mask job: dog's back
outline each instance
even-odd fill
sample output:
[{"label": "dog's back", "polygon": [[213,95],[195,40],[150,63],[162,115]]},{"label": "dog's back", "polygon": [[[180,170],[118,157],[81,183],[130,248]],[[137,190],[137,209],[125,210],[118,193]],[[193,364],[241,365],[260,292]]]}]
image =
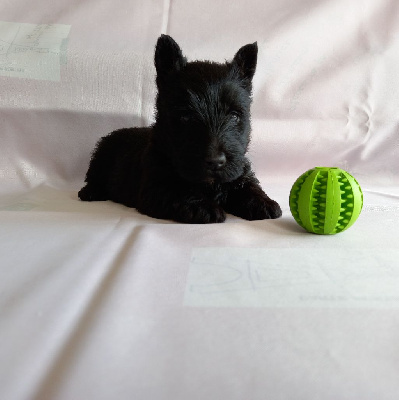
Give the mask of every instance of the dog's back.
[{"label": "dog's back", "polygon": [[93,152],[89,168],[87,172],[85,181],[87,184],[79,193],[79,199],[87,201],[97,201],[110,199],[116,202],[122,203],[131,207],[135,207],[142,171],[141,160],[150,141],[152,130],[151,128],[125,128],[113,132],[101,139]]}]

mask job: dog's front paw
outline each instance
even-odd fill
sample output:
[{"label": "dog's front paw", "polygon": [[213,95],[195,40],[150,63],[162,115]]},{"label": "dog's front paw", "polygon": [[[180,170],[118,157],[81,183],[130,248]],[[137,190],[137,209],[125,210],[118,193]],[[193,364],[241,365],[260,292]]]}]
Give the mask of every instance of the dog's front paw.
[{"label": "dog's front paw", "polygon": [[246,206],[246,210],[243,212],[248,214],[244,219],[251,220],[274,219],[281,217],[282,211],[278,203],[270,198],[261,196],[253,196],[248,202]]},{"label": "dog's front paw", "polygon": [[237,193],[232,197],[228,203],[228,212],[247,220],[253,220],[274,219],[278,218],[282,215],[282,211],[278,203],[270,198],[262,191],[257,188],[248,190]]},{"label": "dog's front paw", "polygon": [[219,206],[210,202],[201,201],[189,203],[183,204],[179,206],[174,219],[179,222],[195,224],[216,223],[220,223],[225,221],[226,215],[223,209]]}]

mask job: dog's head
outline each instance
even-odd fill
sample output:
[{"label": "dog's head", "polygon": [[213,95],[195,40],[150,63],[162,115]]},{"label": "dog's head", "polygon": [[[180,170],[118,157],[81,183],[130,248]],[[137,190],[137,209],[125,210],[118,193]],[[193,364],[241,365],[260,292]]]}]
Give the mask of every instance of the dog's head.
[{"label": "dog's head", "polygon": [[232,61],[222,64],[205,61],[187,62],[176,42],[170,36],[162,35],[158,40],[155,52],[155,65],[157,73],[156,83],[158,88],[156,122],[154,127],[155,141],[170,160],[178,174],[184,179],[194,182],[227,182],[235,180],[242,174],[245,162],[245,155],[250,139],[250,111],[252,84],[252,79],[255,72],[257,59],[257,43],[249,44],[239,49]]}]

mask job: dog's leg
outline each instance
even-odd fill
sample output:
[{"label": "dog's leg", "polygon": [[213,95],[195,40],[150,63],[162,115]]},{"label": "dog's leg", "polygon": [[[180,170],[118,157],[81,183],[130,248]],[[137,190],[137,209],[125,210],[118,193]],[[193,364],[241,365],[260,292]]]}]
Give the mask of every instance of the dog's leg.
[{"label": "dog's leg", "polygon": [[223,209],[218,204],[207,199],[193,198],[183,198],[172,204],[171,210],[171,219],[179,222],[196,224],[199,223],[217,223],[224,222],[226,218],[226,215]]},{"label": "dog's leg", "polygon": [[151,205],[148,201],[137,207],[138,211],[149,216],[156,218],[173,220],[177,222],[195,224],[218,223],[224,222],[226,218],[226,215],[222,207],[217,204],[206,199],[195,198],[191,197],[171,198],[164,197],[164,201],[162,205],[158,204]]},{"label": "dog's leg", "polygon": [[104,201],[108,200],[108,198],[101,190],[97,189],[92,185],[88,184],[85,185],[78,193],[78,197],[83,201]]},{"label": "dog's leg", "polygon": [[199,194],[191,192],[191,194],[189,189],[179,187],[172,184],[166,185],[159,182],[156,185],[142,188],[137,205],[137,210],[142,213],[155,218],[173,220],[177,222],[197,224],[210,223],[219,223],[225,221],[226,215],[222,207],[213,200]]},{"label": "dog's leg", "polygon": [[225,207],[225,210],[229,213],[247,220],[253,220],[274,219],[279,217],[283,214],[278,203],[267,196],[260,186],[256,178],[252,178],[241,185],[236,185],[229,190]]}]

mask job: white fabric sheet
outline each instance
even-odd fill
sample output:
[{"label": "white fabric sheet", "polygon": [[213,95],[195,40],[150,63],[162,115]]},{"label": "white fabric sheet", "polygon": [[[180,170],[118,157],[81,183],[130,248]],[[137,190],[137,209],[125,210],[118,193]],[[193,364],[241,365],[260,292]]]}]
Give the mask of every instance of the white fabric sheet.
[{"label": "white fabric sheet", "polygon": [[[246,2],[162,0],[68,1],[39,0],[29,6],[22,2],[4,2],[0,6],[0,160],[0,399],[13,400],[133,399],[138,400],[250,399],[397,400],[399,391],[398,227],[399,213],[399,3],[395,0],[251,0]],[[281,204],[284,216],[278,220],[248,222],[229,215],[226,223],[200,226],[153,219],[111,202],[85,203],[78,200],[77,191],[82,185],[92,149],[100,137],[115,129],[152,123],[155,91],[153,59],[154,43],[162,32],[173,36],[189,59],[229,60],[243,44],[259,42],[258,68],[254,79],[253,134],[250,157],[266,192]],[[354,175],[364,190],[364,210],[352,228],[333,237],[306,234],[294,221],[288,208],[288,195],[293,182],[303,172],[315,166],[339,166]],[[261,265],[263,275],[245,282],[216,270],[226,266],[233,255]],[[204,284],[225,285],[215,296],[202,290]],[[50,38],[56,26],[64,27],[59,39]],[[244,265],[238,274],[248,278]],[[198,273],[198,264],[207,266]]]}]

